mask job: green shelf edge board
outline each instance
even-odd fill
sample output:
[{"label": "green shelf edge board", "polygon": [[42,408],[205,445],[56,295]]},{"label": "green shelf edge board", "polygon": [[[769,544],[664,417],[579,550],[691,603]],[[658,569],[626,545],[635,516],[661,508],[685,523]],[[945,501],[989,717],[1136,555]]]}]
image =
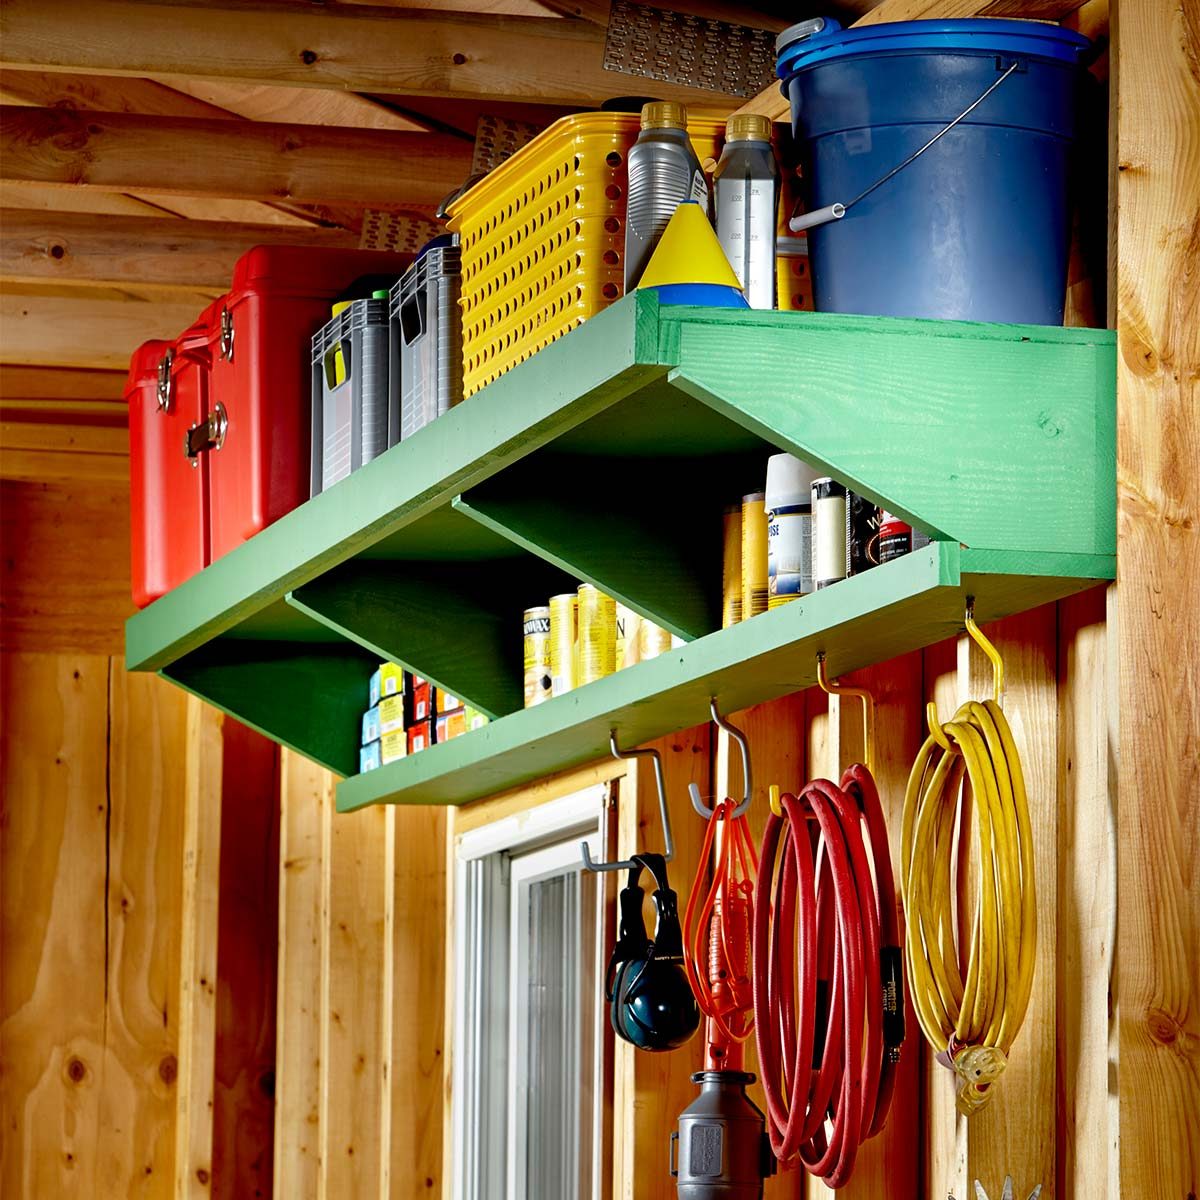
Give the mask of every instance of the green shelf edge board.
[{"label": "green shelf edge board", "polygon": [[[916,524],[971,544],[1049,550],[1112,554],[1115,522],[1115,341],[1111,332],[659,306],[654,295],[638,292],[608,309],[325,493],[308,502],[128,621],[126,659],[130,670],[162,669],[403,529],[492,478],[650,385],[666,380],[765,440],[800,452]],[[931,404],[941,423],[889,439],[862,436],[863,419],[891,428]],[[697,619],[659,621],[694,632]],[[632,588],[621,588],[633,608],[644,610]],[[877,406],[881,396],[896,410],[890,417]]]},{"label": "green shelf edge board", "polygon": [[559,697],[377,770],[345,780],[338,788],[338,811],[351,811],[379,803],[454,805],[470,802],[606,756],[610,730],[616,729],[621,746],[632,747],[708,720],[709,696],[715,696],[723,712],[732,712],[814,685],[817,651],[824,651],[833,676],[936,643],[961,631],[966,594],[974,594],[977,618],[985,622],[1054,601],[1115,576],[1114,555],[1033,554],[999,550],[964,550],[955,542],[938,542],[924,549]]}]

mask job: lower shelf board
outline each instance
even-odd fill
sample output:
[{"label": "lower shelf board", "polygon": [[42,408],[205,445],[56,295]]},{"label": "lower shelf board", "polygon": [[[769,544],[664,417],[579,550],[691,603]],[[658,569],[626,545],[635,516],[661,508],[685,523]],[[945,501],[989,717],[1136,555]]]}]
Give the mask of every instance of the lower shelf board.
[{"label": "lower shelf board", "polygon": [[611,730],[626,749],[709,720],[710,697],[728,714],[814,685],[817,655],[824,651],[831,677],[937,643],[962,631],[966,596],[974,595],[977,620],[990,621],[1061,599],[1114,576],[1113,556],[964,549],[954,542],[936,542],[924,549],[608,677],[371,772],[347,779],[338,787],[337,808],[346,812],[381,803],[461,805],[606,756]]}]

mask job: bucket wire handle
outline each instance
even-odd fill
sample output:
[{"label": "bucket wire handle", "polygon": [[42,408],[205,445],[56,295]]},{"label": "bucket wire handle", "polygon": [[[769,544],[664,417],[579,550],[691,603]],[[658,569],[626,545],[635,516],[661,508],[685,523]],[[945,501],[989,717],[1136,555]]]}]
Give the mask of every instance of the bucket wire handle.
[{"label": "bucket wire handle", "polygon": [[788,223],[791,231],[796,233],[843,218],[849,210],[912,163],[973,111],[1020,67],[1020,61],[1015,61],[979,97],[921,147],[847,203],[836,202],[822,208],[791,218]]}]

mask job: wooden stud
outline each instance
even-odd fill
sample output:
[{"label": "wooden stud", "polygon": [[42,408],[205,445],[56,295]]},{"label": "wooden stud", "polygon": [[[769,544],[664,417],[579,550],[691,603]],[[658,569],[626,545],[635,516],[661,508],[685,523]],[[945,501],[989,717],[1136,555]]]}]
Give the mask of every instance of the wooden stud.
[{"label": "wooden stud", "polygon": [[222,730],[223,716],[194,698],[188,701],[187,715],[186,780],[184,799],[183,868],[179,994],[179,1074],[177,1083],[174,1175],[176,1200],[199,1200],[212,1195],[214,1076],[217,1029],[217,970],[222,768],[223,764]]},{"label": "wooden stud", "polygon": [[[701,1034],[687,1046],[671,1054],[643,1054],[621,1040],[615,1042],[613,1164],[614,1200],[674,1200],[676,1188],[667,1170],[669,1133],[676,1128],[678,1115],[696,1096],[696,1086],[690,1082]],[[694,780],[706,795],[710,790],[710,729],[704,724],[653,744],[662,755],[676,854],[668,869],[672,887],[685,898],[697,868],[704,832],[687,799],[687,785]],[[642,849],[661,851],[663,845],[658,797],[651,763],[633,760],[619,794],[618,854],[622,859]],[[647,919],[653,929],[653,915],[647,895]]]},{"label": "wooden stud", "polygon": [[329,878],[328,857],[335,776],[291,751],[281,751],[281,787],[276,1075],[274,1141],[274,1195],[317,1197],[321,1170],[323,1068],[321,1048],[326,1017],[323,988],[319,987],[327,929],[325,923]]},{"label": "wooden stud", "polygon": [[221,843],[219,877],[217,1036],[215,1044],[212,1176],[212,1195],[232,1200],[269,1194],[272,1185],[276,1082],[276,973],[279,920],[280,751],[276,745],[236,721],[225,721],[222,731]]},{"label": "wooden stud", "polygon": [[18,282],[148,287],[181,290],[194,294],[197,289],[228,289],[237,258],[255,245],[286,245],[341,249],[358,249],[359,237],[342,229],[319,229],[276,224],[238,225],[224,222],[77,213],[45,213],[0,208],[0,220],[5,236],[0,245],[0,279]]},{"label": "wooden stud", "polygon": [[436,203],[462,182],[470,164],[471,144],[445,135],[207,119],[139,116],[122,113],[77,113],[69,110],[2,106],[3,131],[0,135],[0,178],[7,181],[92,187],[103,191],[160,193],[170,195],[393,207],[416,203]]},{"label": "wooden stud", "polygon": [[1196,601],[1200,564],[1200,326],[1196,320],[1200,253],[1194,217],[1200,209],[1200,82],[1196,69],[1200,46],[1194,3],[1170,6],[1131,0],[1115,9],[1112,108],[1115,226],[1110,319],[1118,334],[1118,630],[1120,803],[1118,807],[1118,978],[1120,1121],[1120,1193],[1187,1197],[1200,1192],[1200,894],[1195,875],[1200,852],[1200,758],[1195,750],[1200,708],[1195,668],[1200,654],[1200,615]]},{"label": "wooden stud", "polygon": [[390,1140],[391,1195],[398,1197],[414,1195],[435,1196],[439,1190],[443,1167],[443,1066],[446,1020],[444,1000],[448,975],[444,954],[448,928],[448,880],[445,850],[448,812],[433,808],[398,809],[395,819],[395,865],[392,926],[393,967],[390,1090],[391,1123]]},{"label": "wooden stud", "polygon": [[392,1010],[390,1004],[395,951],[389,937],[394,884],[394,811],[375,810],[332,820],[328,856],[329,884],[320,982],[323,1008],[321,1061],[323,1065],[320,1118],[321,1143],[318,1197],[386,1197],[390,1171]]},{"label": "wooden stud", "polygon": [[[136,76],[192,76],[354,91],[592,105],[627,90],[627,77],[602,69],[604,31],[592,22],[437,11],[390,12],[365,6],[316,8],[292,2],[286,10],[249,8],[222,0],[203,0],[185,5],[111,0],[101,11],[81,0],[60,0],[50,10],[33,0],[11,0],[0,21],[2,63],[16,67]],[[656,81],[655,94],[667,99],[711,99],[712,93]],[[77,36],[80,28],[89,29],[86,42]]]},{"label": "wooden stud", "polygon": [[1112,980],[1115,972],[1117,906],[1116,759],[1118,695],[1116,657],[1117,622],[1106,615],[1117,589],[1094,588],[1058,604],[1058,806],[1057,1019],[1056,1196],[1116,1200],[1119,1196],[1119,1098],[1109,1081],[1118,1073],[1116,1025],[1112,1018]]}]

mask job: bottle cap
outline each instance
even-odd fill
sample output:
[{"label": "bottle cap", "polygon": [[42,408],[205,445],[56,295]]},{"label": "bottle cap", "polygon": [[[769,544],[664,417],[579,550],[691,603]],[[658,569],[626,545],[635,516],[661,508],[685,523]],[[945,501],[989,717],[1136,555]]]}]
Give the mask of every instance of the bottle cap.
[{"label": "bottle cap", "polygon": [[641,129],[677,128],[686,130],[687,120],[687,111],[685,105],[675,102],[652,102],[643,106],[641,114]]},{"label": "bottle cap", "polygon": [[373,291],[371,295],[371,299],[389,299],[389,293],[387,289],[379,289]]},{"label": "bottle cap", "polygon": [[735,115],[729,118],[726,127],[726,141],[771,141],[773,125],[769,117],[763,114],[748,113]]}]

